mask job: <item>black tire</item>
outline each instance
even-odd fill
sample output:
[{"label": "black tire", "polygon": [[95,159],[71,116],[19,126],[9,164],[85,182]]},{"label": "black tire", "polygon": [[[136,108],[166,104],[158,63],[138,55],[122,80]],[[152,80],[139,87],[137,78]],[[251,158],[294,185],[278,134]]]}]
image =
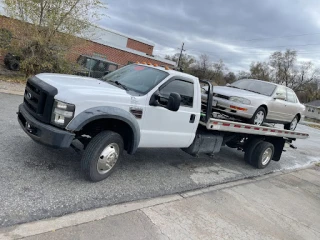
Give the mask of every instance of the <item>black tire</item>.
[{"label": "black tire", "polygon": [[9,64],[9,69],[13,71],[18,71],[20,68],[20,63],[16,60],[12,60]]},{"label": "black tire", "polygon": [[[124,145],[122,137],[117,133],[110,131],[103,131],[95,136],[89,143],[84,152],[83,156],[81,160],[81,167],[86,176],[87,179],[91,181],[96,182],[100,181],[108,177],[116,168],[119,164],[122,154]],[[104,173],[100,173],[98,170],[98,160],[102,157],[101,155],[104,150],[112,144],[116,144],[119,150],[118,157],[111,169]]]},{"label": "black tire", "polygon": [[266,118],[266,109],[263,107],[259,107],[253,115],[251,119],[249,119],[248,123],[251,124],[257,125],[259,124],[255,124],[255,120],[256,116],[260,113],[258,112],[263,112],[264,116],[261,124],[260,124],[261,126],[264,122]]},{"label": "black tire", "polygon": [[259,138],[253,138],[251,139],[250,139],[245,143],[244,152],[245,150],[244,159],[247,163],[251,164],[252,160],[252,158],[253,152],[258,144],[262,142],[263,141]]},{"label": "black tire", "polygon": [[[290,123],[284,124],[284,129],[289,130],[295,131],[293,130],[295,130],[299,122],[299,120],[300,120],[298,115],[296,115]],[[297,121],[296,125],[292,128],[294,129],[291,129],[291,124],[296,120]]]},{"label": "black tire", "polygon": [[[273,159],[274,151],[274,146],[272,143],[266,142],[262,141],[264,142],[260,142],[254,149],[252,153],[251,160],[251,164],[255,167],[259,169],[263,169],[268,166],[272,159]],[[268,153],[270,154],[267,159],[265,159],[263,158],[264,152],[265,154],[267,150],[271,151]]]}]

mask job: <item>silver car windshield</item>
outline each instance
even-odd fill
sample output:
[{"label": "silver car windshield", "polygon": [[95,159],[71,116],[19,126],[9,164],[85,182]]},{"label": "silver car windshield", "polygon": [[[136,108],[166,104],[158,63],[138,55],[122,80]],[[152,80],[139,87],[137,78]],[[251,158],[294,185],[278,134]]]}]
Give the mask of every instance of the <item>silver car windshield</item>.
[{"label": "silver car windshield", "polygon": [[276,89],[276,85],[267,82],[245,79],[234,82],[229,86],[232,87],[237,88],[260,94],[267,96],[271,96],[275,90]]}]

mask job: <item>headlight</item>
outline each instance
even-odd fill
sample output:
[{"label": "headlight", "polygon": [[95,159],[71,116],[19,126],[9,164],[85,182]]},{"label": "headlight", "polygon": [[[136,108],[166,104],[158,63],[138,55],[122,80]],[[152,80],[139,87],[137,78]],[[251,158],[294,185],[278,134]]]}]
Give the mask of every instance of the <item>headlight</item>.
[{"label": "headlight", "polygon": [[235,102],[241,103],[243,104],[250,105],[251,103],[251,101],[245,98],[239,97],[230,97],[229,100]]},{"label": "headlight", "polygon": [[74,105],[62,102],[55,100],[51,117],[51,123],[57,126],[62,127],[66,127],[68,124],[72,119],[74,115],[75,107]]}]

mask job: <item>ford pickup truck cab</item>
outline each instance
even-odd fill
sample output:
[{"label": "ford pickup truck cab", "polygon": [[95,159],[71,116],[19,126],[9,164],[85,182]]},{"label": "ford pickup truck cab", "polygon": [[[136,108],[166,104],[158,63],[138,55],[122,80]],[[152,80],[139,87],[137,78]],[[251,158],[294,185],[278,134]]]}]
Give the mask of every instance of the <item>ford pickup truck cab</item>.
[{"label": "ford pickup truck cab", "polygon": [[[36,142],[57,148],[66,148],[72,146],[73,141],[78,140],[83,144],[84,150],[81,162],[82,169],[90,181],[99,181],[109,176],[118,164],[123,150],[133,155],[138,148],[181,148],[193,155],[204,153],[212,154],[218,151],[223,144],[241,149],[250,149],[246,146],[260,146],[259,151],[255,160],[250,160],[255,167],[263,168],[267,166],[271,159],[279,161],[285,141],[285,134],[289,135],[291,140],[301,137],[295,131],[295,137],[284,131],[275,135],[270,129],[267,139],[268,144],[264,141],[269,132],[261,129],[252,134],[248,124],[239,125],[242,129],[226,129],[226,123],[218,120],[211,120],[212,85],[208,83],[208,104],[203,108],[199,79],[191,75],[161,67],[141,64],[131,64],[107,75],[100,79],[69,75],[44,73],[30,78],[27,82],[24,97],[24,101],[19,107],[18,120],[23,130]],[[254,143],[244,146],[243,144],[254,139]],[[259,153],[267,150],[265,155]],[[263,146],[258,145],[263,142]]]}]

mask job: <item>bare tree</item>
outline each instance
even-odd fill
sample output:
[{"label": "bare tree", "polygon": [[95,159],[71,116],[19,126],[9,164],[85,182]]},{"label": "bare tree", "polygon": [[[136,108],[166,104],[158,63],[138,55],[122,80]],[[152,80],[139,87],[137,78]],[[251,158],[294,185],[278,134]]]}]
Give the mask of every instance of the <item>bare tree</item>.
[{"label": "bare tree", "polygon": [[[184,70],[182,71],[188,72],[192,65],[196,63],[196,59],[192,56],[187,54],[182,54],[181,56],[180,63],[180,67]],[[181,54],[177,53],[173,55],[172,56],[168,55],[165,56],[166,59],[176,62],[178,61],[180,55]]]},{"label": "bare tree", "polygon": [[243,79],[247,79],[251,77],[250,73],[245,71],[239,71],[237,75],[237,79],[239,80]]},{"label": "bare tree", "polygon": [[288,86],[293,80],[295,76],[295,67],[297,56],[297,55],[296,51],[288,49],[283,53],[278,51],[273,53],[270,57],[269,65],[273,68],[275,79],[274,77],[273,81],[279,84],[284,84],[282,85]]},{"label": "bare tree", "polygon": [[269,66],[268,63],[264,62],[252,62],[250,66],[250,72],[251,78],[267,81],[270,81],[271,79],[271,71]]}]

